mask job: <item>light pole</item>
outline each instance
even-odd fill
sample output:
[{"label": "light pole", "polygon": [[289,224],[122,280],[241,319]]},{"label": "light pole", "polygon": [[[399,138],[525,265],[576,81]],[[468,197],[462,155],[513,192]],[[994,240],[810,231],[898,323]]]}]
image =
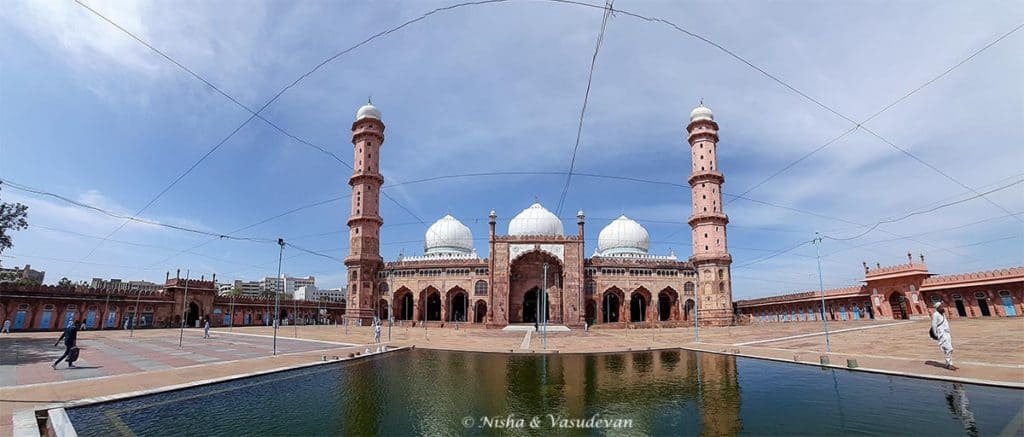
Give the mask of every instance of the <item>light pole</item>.
[{"label": "light pole", "polygon": [[234,309],[234,305],[236,294],[234,289],[232,289],[231,296],[230,311],[229,309],[230,314],[229,321],[229,331],[233,331]]},{"label": "light pole", "polygon": [[695,319],[695,342],[698,343],[700,342],[699,337],[699,295],[700,285],[696,283],[695,290],[695,302],[694,309],[695,315],[694,313]]},{"label": "light pole", "polygon": [[826,342],[826,352],[831,353],[830,344],[830,340],[828,328],[827,318],[824,313],[825,309],[825,293],[823,287],[823,282],[820,258],[820,250],[819,246],[822,240],[820,233],[816,232],[816,238],[813,240],[815,245],[819,280],[819,286],[821,294],[821,307],[822,309],[821,314],[824,327]]},{"label": "light pole", "polygon": [[[188,290],[190,270],[187,270],[186,277],[185,288],[185,292],[183,301],[183,305],[182,318],[179,336],[179,347],[182,347],[183,337],[183,329],[185,325],[187,316],[185,310],[188,306]],[[180,276],[180,269],[179,274]]]},{"label": "light pole", "polygon": [[139,307],[141,299],[142,288],[140,288],[137,295],[137,299],[136,304],[134,310],[134,314],[131,320],[131,326],[130,337],[133,337],[134,333],[134,329],[138,322],[138,317]]},{"label": "light pole", "polygon": [[276,355],[276,349],[278,325],[278,319],[280,312],[279,308],[280,292],[277,288],[280,284],[283,287],[280,276],[281,276],[281,270],[285,243],[283,239],[279,237],[278,242],[280,247],[279,254],[279,267],[274,289],[275,295],[275,300],[274,313],[271,319],[274,323],[273,330],[273,355]]},{"label": "light pole", "polygon": [[547,306],[547,287],[548,269],[549,265],[546,261],[543,265],[543,269],[544,275],[543,282],[544,288],[542,291],[542,305],[541,303],[542,309],[541,314],[543,314],[543,348],[546,349],[547,347],[547,341],[546,332],[548,315]]}]

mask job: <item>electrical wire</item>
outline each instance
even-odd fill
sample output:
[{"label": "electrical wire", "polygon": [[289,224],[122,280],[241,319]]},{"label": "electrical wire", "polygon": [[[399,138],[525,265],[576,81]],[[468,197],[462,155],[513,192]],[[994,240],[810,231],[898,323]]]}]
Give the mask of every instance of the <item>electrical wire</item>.
[{"label": "electrical wire", "polygon": [[581,107],[575,141],[572,153],[567,176],[557,204],[555,214],[560,215],[568,192],[575,166],[576,158],[580,143],[585,116],[590,94],[596,62],[603,41],[614,0],[606,0],[606,5],[589,68],[585,93]]}]

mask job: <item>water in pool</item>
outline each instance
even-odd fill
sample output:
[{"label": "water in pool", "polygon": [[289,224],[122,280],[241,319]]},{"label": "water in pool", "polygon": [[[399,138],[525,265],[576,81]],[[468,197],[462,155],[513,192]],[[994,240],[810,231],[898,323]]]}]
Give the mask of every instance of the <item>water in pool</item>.
[{"label": "water in pool", "polygon": [[68,410],[79,435],[289,435],[293,436],[358,435],[550,434],[679,435],[835,435],[844,434],[891,435],[1020,435],[1024,413],[1024,391],[922,380],[685,351],[661,351],[620,354],[529,356],[415,350],[343,363],[339,363]]}]

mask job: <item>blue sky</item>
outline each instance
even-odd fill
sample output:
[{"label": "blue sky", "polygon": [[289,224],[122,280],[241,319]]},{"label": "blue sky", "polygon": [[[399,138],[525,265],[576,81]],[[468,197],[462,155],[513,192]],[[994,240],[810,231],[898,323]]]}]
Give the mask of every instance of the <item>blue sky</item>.
[{"label": "blue sky", "polygon": [[[270,121],[351,161],[350,125],[356,110],[371,94],[388,127],[381,163],[388,184],[451,174],[500,171],[567,171],[602,10],[540,1],[511,1],[440,12],[336,59],[288,91],[262,114]],[[0,176],[124,214],[133,214],[250,114],[73,2],[12,1],[0,13]],[[684,130],[689,112],[702,97],[720,123],[719,165],[726,176],[725,193],[739,194],[785,165],[850,128],[850,124],[713,47],[662,25],[619,14],[610,19],[595,73],[575,171],[685,183],[691,163]],[[957,2],[916,2],[667,2],[618,0],[615,8],[668,19],[725,47],[850,118],[863,119],[942,72],[1024,21],[1020,2],[986,2],[984,8]],[[743,200],[727,201],[736,299],[818,287],[813,245],[761,262],[744,266],[821,232],[844,238],[877,221],[969,196],[973,193],[859,129],[750,193],[749,198],[818,215]],[[90,5],[254,109],[324,59],[376,33],[450,2],[164,2],[88,1]],[[868,128],[979,192],[1024,179],[1024,33],[1019,31],[868,123]],[[191,269],[192,274],[252,280],[276,274],[277,248],[274,244],[219,240],[132,222],[87,256],[122,221],[5,187],[2,199],[29,204],[30,229],[14,234],[15,247],[4,253],[3,266],[30,264],[47,271],[47,282],[107,277],[161,281],[166,271]],[[320,152],[286,137],[255,119],[141,215],[147,219],[224,234],[302,205],[349,194],[349,170]],[[980,198],[880,227],[852,242],[824,241],[821,251],[825,286],[851,286],[862,277],[861,262],[904,263],[908,251],[925,254],[932,272],[948,274],[1024,264],[1024,229],[1020,220]],[[486,253],[487,213],[496,209],[503,233],[509,219],[536,199],[554,211],[564,176],[495,176],[444,180],[393,187],[387,192],[429,224],[449,212],[472,228],[479,253]],[[639,221],[651,232],[652,253],[689,255],[689,190],[671,186],[575,176],[562,215],[570,231],[577,208],[586,210],[589,253],[601,228],[622,212]],[[285,240],[341,259],[347,252],[347,198],[264,223],[238,235]],[[391,202],[383,202],[382,254],[421,254],[425,226]],[[315,275],[320,286],[341,286],[345,275],[339,262],[287,249],[283,268],[288,275]],[[1024,212],[1024,184],[987,196],[1012,213]]]}]

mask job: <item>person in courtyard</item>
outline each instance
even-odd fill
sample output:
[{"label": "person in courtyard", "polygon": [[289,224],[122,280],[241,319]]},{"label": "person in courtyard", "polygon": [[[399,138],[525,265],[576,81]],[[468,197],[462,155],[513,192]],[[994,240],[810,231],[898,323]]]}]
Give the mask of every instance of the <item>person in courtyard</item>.
[{"label": "person in courtyard", "polygon": [[2,329],[2,333],[10,334],[10,327],[11,323],[10,320],[5,319],[3,323]]},{"label": "person in courtyard", "polygon": [[203,326],[204,328],[204,338],[208,339],[210,337],[209,332],[210,328],[210,324],[208,319],[206,319]]},{"label": "person in courtyard", "polygon": [[936,302],[934,306],[935,310],[932,316],[931,323],[931,329],[937,339],[938,344],[945,357],[946,368],[950,370],[959,370],[953,364],[952,359],[953,347],[948,320],[945,315],[946,309],[942,302]]},{"label": "person in courtyard", "polygon": [[[60,362],[71,355],[72,349],[76,348],[77,340],[77,333],[78,329],[81,325],[81,321],[75,321],[66,328],[55,344],[56,347],[63,339],[65,346],[65,353],[51,365],[55,369]],[[69,361],[68,364],[68,368],[75,368],[73,362]]]},{"label": "person in courtyard", "polygon": [[380,343],[381,331],[382,333],[381,322],[380,324],[379,322],[375,324],[374,331],[374,342],[376,343]]},{"label": "person in courtyard", "polygon": [[125,319],[123,325],[123,329],[126,330],[130,329],[129,328],[130,319],[126,318]]}]

